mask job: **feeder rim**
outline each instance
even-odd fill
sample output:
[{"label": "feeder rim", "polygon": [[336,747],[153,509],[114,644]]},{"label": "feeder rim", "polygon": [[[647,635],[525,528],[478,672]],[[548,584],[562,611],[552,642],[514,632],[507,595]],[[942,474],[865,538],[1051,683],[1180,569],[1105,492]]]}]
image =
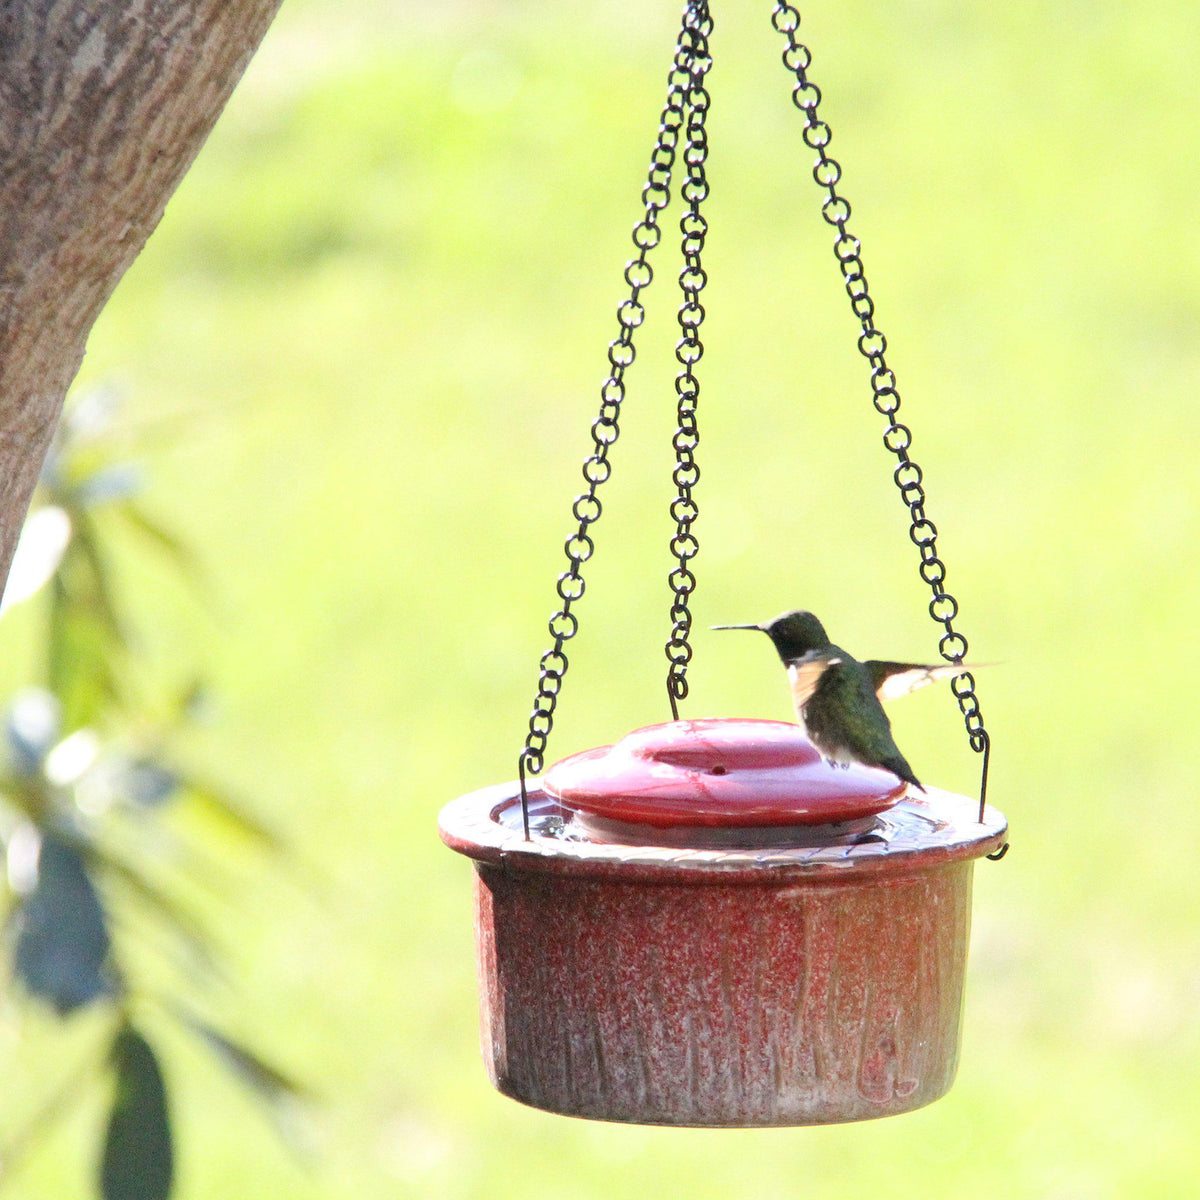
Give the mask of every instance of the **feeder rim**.
[{"label": "feeder rim", "polygon": [[[895,804],[887,816],[925,826],[922,837],[897,836],[887,843],[869,841],[855,845],[809,846],[795,848],[703,849],[566,840],[533,832],[527,841],[520,825],[520,783],[513,781],[480,789],[448,802],[439,813],[439,832],[444,844],[478,863],[529,872],[643,882],[777,885],[782,881],[835,883],[872,875],[897,877],[994,853],[1004,842],[1008,825],[1004,814],[988,805],[979,823],[978,800],[929,786],[924,796],[909,796]],[[558,803],[538,787],[529,789],[530,806],[558,813]],[[507,825],[496,818],[501,812],[510,817]]]}]

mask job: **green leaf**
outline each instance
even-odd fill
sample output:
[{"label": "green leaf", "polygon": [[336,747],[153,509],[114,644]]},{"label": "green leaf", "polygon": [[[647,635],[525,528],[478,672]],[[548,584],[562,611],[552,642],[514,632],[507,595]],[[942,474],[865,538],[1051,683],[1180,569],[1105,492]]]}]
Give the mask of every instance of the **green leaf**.
[{"label": "green leaf", "polygon": [[91,854],[115,884],[124,886],[151,912],[157,916],[190,954],[196,966],[224,982],[226,975],[215,957],[210,932],[187,906],[144,875],[139,868],[94,845]]},{"label": "green leaf", "polygon": [[180,786],[188,798],[219,823],[273,851],[283,850],[284,843],[278,832],[248,812],[218,789],[191,776],[183,775],[180,780]]},{"label": "green leaf", "polygon": [[113,1058],[116,1074],[116,1087],[106,1135],[100,1180],[102,1200],[167,1200],[171,1190],[173,1174],[173,1147],[165,1084],[155,1053],[139,1032],[127,1025],[118,1032],[113,1044]]},{"label": "green leaf", "polygon": [[298,1151],[310,1149],[308,1143],[311,1131],[306,1128],[306,1106],[311,1097],[307,1090],[242,1043],[233,1039],[177,1003],[172,1007],[177,1018],[195,1033],[225,1067],[265,1105],[278,1132]]},{"label": "green leaf", "polygon": [[202,721],[207,719],[211,703],[208,686],[201,677],[194,677],[184,686],[180,687],[168,706],[168,718],[174,724],[185,720]]},{"label": "green leaf", "polygon": [[63,694],[65,683],[69,675],[71,657],[70,646],[69,598],[61,577],[56,575],[51,582],[47,655],[47,687],[57,698]]},{"label": "green leaf", "polygon": [[38,854],[36,884],[19,909],[19,929],[14,958],[14,971],[31,993],[48,1001],[61,1013],[68,1013],[112,991],[112,981],[106,968],[110,942],[104,910],[77,848],[53,835],[44,835]]},{"label": "green leaf", "polygon": [[252,1050],[192,1014],[177,1010],[179,1016],[241,1081],[271,1106],[298,1101],[304,1097],[304,1091],[296,1082],[268,1063]]},{"label": "green leaf", "polygon": [[167,555],[187,575],[194,576],[198,573],[196,560],[190,550],[175,535],[148,516],[134,503],[127,501],[117,506],[117,510],[130,525]]},{"label": "green leaf", "polygon": [[114,669],[113,658],[121,649],[108,626],[91,604],[68,589],[61,576],[54,578],[51,595],[50,632],[48,651],[48,687],[62,704],[62,727],[71,729],[98,723],[111,707],[121,705],[122,689]]},{"label": "green leaf", "polygon": [[100,621],[116,645],[122,646],[126,643],[122,625],[112,594],[109,566],[105,559],[92,519],[77,513],[75,535],[69,555],[74,550],[87,565],[90,586],[86,599],[89,612]]}]

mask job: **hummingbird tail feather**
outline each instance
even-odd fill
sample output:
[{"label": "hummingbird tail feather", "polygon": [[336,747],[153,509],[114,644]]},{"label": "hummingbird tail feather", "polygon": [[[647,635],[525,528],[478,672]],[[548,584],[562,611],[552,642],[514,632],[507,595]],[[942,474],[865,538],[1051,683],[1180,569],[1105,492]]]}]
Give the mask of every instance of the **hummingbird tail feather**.
[{"label": "hummingbird tail feather", "polygon": [[915,787],[923,793],[926,791],[907,762],[903,757],[898,756],[882,762],[878,765],[891,772],[905,782]]}]

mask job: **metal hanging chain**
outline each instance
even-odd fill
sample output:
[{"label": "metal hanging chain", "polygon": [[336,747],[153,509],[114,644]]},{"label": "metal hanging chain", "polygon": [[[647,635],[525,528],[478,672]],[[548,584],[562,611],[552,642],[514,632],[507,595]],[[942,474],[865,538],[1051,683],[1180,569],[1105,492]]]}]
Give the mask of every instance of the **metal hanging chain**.
[{"label": "metal hanging chain", "polygon": [[556,581],[561,605],[547,624],[554,644],[540,658],[538,686],[525,743],[518,759],[524,837],[529,838],[527,774],[540,774],[557,702],[569,663],[564,646],[578,632],[578,620],[571,608],[584,596],[583,564],[592,556],[595,546],[588,531],[603,511],[596,491],[611,476],[610,449],[619,436],[619,417],[625,394],[624,374],[635,358],[634,332],[644,320],[644,308],[638,297],[654,278],[647,256],[660,243],[662,231],[657,218],[669,202],[671,178],[687,100],[693,86],[693,64],[707,18],[707,0],[688,0],[668,80],[668,92],[643,194],[644,214],[631,233],[638,255],[626,265],[624,276],[631,295],[617,307],[619,336],[608,345],[610,373],[601,388],[601,407],[590,431],[594,448],[581,469],[588,488],[575,499],[571,510],[579,525],[563,545],[569,567]]},{"label": "metal hanging chain", "polygon": [[692,623],[689,599],[698,582],[688,563],[699,553],[699,543],[691,528],[700,511],[692,493],[701,473],[694,454],[700,440],[696,417],[700,386],[694,370],[704,352],[699,333],[706,312],[698,299],[708,280],[700,262],[708,227],[699,207],[710,193],[704,166],[709,152],[705,119],[712,100],[704,82],[712,63],[707,40],[713,28],[706,1],[696,5],[698,18],[690,84],[687,97],[688,111],[684,159],[689,174],[680,191],[688,206],[680,220],[684,265],[678,279],[684,297],[677,317],[681,335],[675,352],[682,369],[676,377],[677,407],[677,429],[673,441],[676,457],[673,479],[678,492],[669,510],[677,528],[669,546],[678,563],[667,576],[674,597],[670,612],[672,628],[665,650],[669,665],[666,684],[673,719],[679,721],[678,702],[688,696],[687,669],[693,653],[689,640]]},{"label": "metal hanging chain", "polygon": [[[909,536],[921,553],[920,576],[931,588],[930,616],[945,629],[938,648],[945,661],[961,666],[968,649],[967,639],[952,626],[958,611],[958,601],[943,587],[947,571],[936,550],[936,527],[926,514],[922,470],[909,454],[912,438],[910,429],[895,418],[901,404],[895,376],[885,360],[887,340],[874,322],[874,302],[870,296],[861,258],[861,242],[847,231],[852,207],[836,188],[841,178],[841,165],[827,153],[832,136],[830,126],[819,116],[820,90],[807,76],[812,53],[796,36],[800,23],[799,10],[787,3],[775,3],[772,19],[774,27],[789,43],[781,55],[784,64],[796,79],[791,98],[804,117],[803,141],[818,154],[811,174],[828,195],[822,206],[823,217],[836,231],[833,248],[840,265],[853,313],[862,325],[857,347],[870,364],[875,408],[888,420],[882,440],[898,461],[892,476],[910,513]],[[979,820],[984,821],[991,737],[985,729],[972,674],[965,670],[951,680],[973,751],[982,754]],[[989,858],[1002,858],[1008,843]]]}]

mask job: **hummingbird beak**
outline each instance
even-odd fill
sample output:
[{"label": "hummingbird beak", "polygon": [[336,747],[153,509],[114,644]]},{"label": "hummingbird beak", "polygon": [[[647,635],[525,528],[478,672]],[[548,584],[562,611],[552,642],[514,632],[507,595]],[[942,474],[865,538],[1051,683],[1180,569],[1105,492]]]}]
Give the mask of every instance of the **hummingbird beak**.
[{"label": "hummingbird beak", "polygon": [[757,624],[733,624],[729,625],[718,625],[709,627],[714,630],[755,630],[762,631],[762,626]]}]

